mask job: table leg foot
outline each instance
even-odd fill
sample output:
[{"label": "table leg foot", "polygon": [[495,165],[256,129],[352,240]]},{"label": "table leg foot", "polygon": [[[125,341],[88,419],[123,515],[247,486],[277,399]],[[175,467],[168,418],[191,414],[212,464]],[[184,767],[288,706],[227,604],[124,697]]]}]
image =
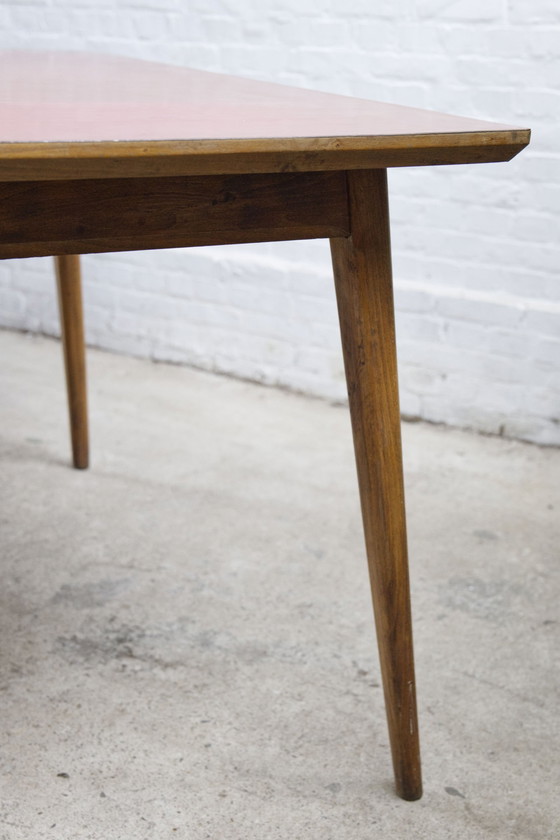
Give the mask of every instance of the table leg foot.
[{"label": "table leg foot", "polygon": [[412,636],[400,427],[386,170],[348,172],[351,237],[331,239],[331,246],[366,544],[383,684],[397,793],[404,799],[413,800],[421,797],[422,791]]},{"label": "table leg foot", "polygon": [[78,469],[87,469],[89,460],[86,371],[80,264],[79,255],[63,255],[55,257],[61,330],[65,367],[73,458],[74,467]]}]

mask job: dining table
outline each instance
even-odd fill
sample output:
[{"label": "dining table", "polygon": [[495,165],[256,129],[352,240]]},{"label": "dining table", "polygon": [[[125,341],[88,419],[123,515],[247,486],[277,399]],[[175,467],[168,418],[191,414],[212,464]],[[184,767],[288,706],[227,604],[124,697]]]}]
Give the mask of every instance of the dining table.
[{"label": "dining table", "polygon": [[83,323],[79,254],[327,238],[330,244],[375,623],[397,795],[407,800],[419,799],[422,789],[410,599],[395,332],[387,169],[509,161],[529,143],[529,129],[465,117],[132,58],[84,52],[9,50],[0,52],[0,259],[56,256],[74,464],[78,469],[88,465],[87,410]]}]

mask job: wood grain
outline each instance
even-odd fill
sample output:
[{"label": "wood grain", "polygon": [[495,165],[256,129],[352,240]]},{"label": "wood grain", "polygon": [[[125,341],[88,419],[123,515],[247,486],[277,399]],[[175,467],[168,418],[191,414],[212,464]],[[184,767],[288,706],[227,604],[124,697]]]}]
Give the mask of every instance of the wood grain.
[{"label": "wood grain", "polygon": [[530,136],[529,130],[495,131],[491,134],[409,135],[390,138],[383,137],[295,138],[291,141],[261,139],[231,140],[226,143],[210,141],[179,141],[68,143],[0,143],[0,180],[4,181],[127,178],[191,175],[240,174],[345,170],[356,169],[495,162],[510,160],[528,144]]},{"label": "wood grain", "polygon": [[110,179],[102,180],[30,182],[0,184],[0,258],[98,252],[327,237],[345,235],[349,233],[345,173],[329,173],[305,173],[244,176],[212,176],[184,178]]},{"label": "wood grain", "polygon": [[89,462],[87,395],[83,310],[81,284],[80,259],[78,255],[68,255],[55,257],[62,341],[64,357],[73,459],[74,468],[87,469]]},{"label": "wood grain", "polygon": [[404,799],[418,799],[422,793],[411,619],[396,353],[386,172],[380,170],[348,173],[351,226],[351,237],[332,239],[331,244],[347,383],[378,644],[397,792]]}]

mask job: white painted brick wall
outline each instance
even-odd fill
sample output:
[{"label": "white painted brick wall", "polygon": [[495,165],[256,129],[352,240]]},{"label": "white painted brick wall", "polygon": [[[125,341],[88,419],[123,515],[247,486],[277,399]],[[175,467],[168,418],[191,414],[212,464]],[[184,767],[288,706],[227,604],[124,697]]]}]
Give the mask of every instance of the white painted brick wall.
[{"label": "white painted brick wall", "polygon": [[[555,0],[361,0],[343,4],[330,0],[191,0],[5,0],[0,7],[0,46],[111,52],[490,119],[534,128],[532,146],[509,164],[392,170],[390,176],[402,405],[405,414],[548,443],[560,443],[560,167],[558,116],[560,112],[560,3]],[[182,362],[342,400],[345,389],[327,242],[308,242],[91,256],[84,257],[87,334],[90,344],[163,360]],[[0,324],[54,334],[59,333],[51,260],[27,260],[0,263]]]}]

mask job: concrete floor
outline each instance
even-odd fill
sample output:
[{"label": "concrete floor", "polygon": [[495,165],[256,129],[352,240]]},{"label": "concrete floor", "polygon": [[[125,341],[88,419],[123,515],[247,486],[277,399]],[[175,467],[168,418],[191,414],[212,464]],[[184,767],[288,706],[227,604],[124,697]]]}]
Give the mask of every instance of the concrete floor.
[{"label": "concrete floor", "polygon": [[425,797],[417,803],[399,801],[393,791],[347,411],[318,401],[181,368],[90,351],[89,368],[93,459],[88,473],[70,470],[61,352],[55,341],[3,332],[1,378],[2,531],[0,840],[70,839],[309,840],[560,838],[558,681],[560,452],[421,424],[404,426],[404,437]]}]

